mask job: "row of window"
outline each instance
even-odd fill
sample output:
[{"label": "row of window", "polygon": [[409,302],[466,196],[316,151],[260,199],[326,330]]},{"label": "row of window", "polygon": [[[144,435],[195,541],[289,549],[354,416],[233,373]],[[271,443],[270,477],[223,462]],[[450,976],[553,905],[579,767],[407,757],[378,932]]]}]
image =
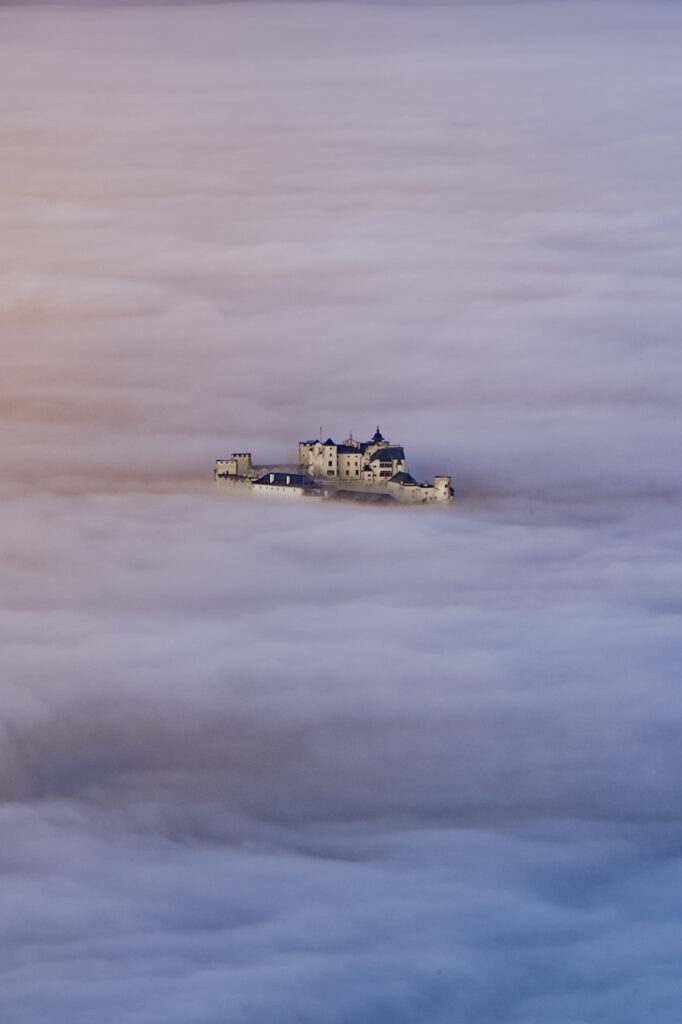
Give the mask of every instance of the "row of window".
[{"label": "row of window", "polygon": [[[383,477],[391,476],[393,472],[393,463],[382,461],[380,464],[380,476]],[[333,461],[329,459],[328,463],[328,467],[327,475],[334,476]],[[351,471],[346,468],[345,475],[347,476],[351,475]],[[359,471],[356,467],[354,475],[359,476]]]}]

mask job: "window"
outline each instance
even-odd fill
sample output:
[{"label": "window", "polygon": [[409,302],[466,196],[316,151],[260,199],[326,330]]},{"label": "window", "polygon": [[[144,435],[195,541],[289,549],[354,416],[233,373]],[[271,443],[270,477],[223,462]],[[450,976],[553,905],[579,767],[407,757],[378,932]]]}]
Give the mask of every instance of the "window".
[{"label": "window", "polygon": [[327,475],[331,476],[334,475],[333,470],[328,470],[327,473]]}]

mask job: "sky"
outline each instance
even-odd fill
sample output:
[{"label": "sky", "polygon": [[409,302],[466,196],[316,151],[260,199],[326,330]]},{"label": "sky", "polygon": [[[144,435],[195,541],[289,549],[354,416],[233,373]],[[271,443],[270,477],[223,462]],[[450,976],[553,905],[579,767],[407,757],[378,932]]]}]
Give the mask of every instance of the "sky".
[{"label": "sky", "polygon": [[[680,140],[682,8],[668,2],[284,3],[0,5],[1,630],[0,726],[0,1016],[5,1024],[449,1024],[678,1024],[682,999],[680,591]],[[245,501],[213,490],[213,460],[249,449],[257,462],[293,461],[301,438],[371,436],[378,423],[419,480],[450,471],[457,496],[452,506],[418,509]]]}]

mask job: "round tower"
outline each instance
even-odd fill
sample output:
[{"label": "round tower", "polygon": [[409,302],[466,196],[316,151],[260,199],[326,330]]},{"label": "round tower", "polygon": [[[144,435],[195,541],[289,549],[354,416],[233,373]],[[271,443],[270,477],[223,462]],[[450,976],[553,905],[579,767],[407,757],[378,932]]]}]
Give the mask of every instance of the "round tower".
[{"label": "round tower", "polygon": [[449,502],[453,500],[453,493],[451,485],[451,476],[434,476],[433,484],[434,492],[434,500],[438,502]]}]

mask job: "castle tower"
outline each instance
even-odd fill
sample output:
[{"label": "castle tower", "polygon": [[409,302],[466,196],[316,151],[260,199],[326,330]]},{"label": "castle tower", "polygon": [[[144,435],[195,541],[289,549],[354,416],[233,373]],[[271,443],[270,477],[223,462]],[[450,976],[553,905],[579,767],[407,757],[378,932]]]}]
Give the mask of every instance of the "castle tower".
[{"label": "castle tower", "polygon": [[453,500],[453,495],[450,476],[434,476],[433,484],[434,494],[434,500],[438,502],[449,502]]}]

